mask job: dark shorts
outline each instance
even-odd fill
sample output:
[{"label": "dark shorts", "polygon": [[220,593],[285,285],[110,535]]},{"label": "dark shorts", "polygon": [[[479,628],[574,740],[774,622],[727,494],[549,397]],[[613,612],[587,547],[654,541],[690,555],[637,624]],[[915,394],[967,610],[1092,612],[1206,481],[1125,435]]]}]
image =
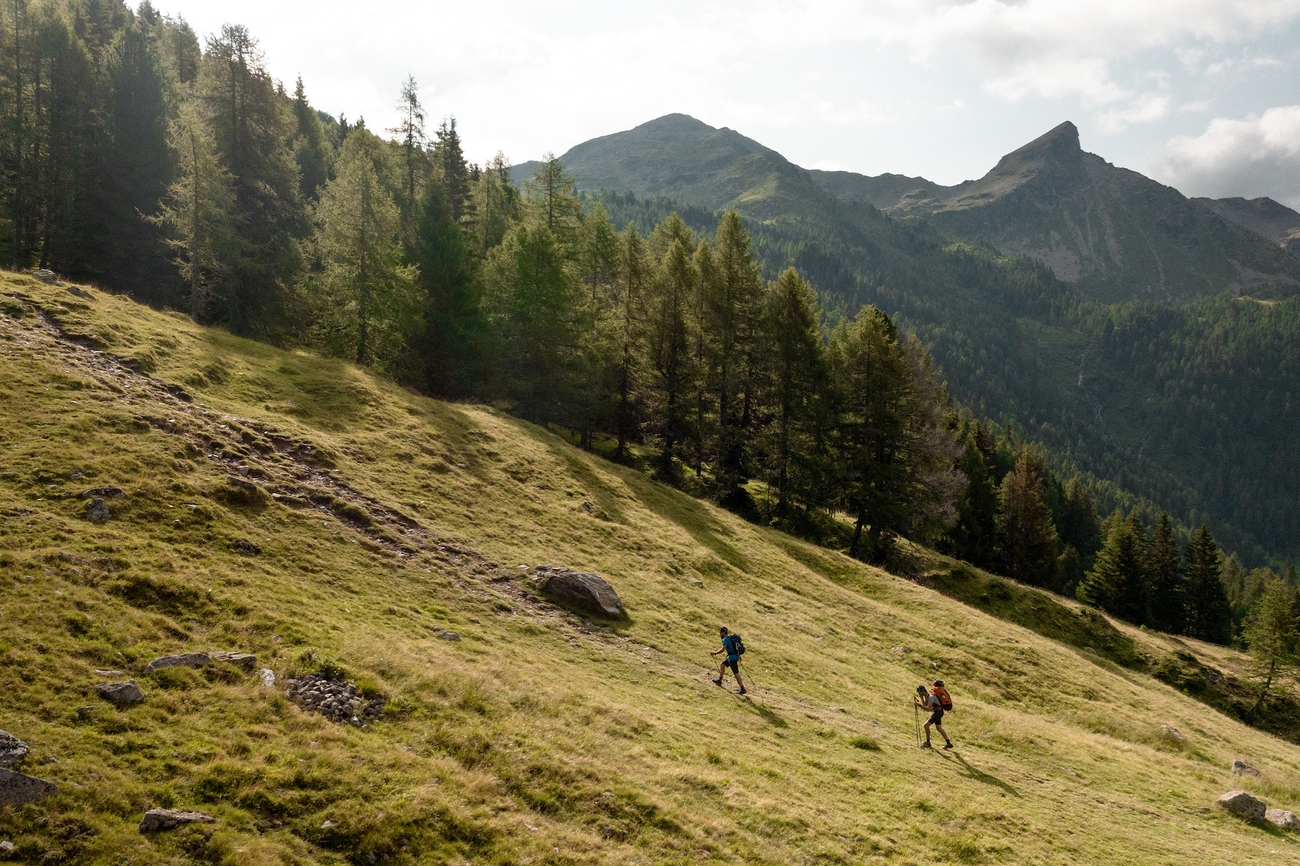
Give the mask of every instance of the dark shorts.
[{"label": "dark shorts", "polygon": [[944,709],[936,709],[926,724],[931,724],[936,725],[940,724],[944,716]]},{"label": "dark shorts", "polygon": [[727,658],[723,663],[724,666],[729,666],[732,670],[734,674],[738,676],[738,659]]}]

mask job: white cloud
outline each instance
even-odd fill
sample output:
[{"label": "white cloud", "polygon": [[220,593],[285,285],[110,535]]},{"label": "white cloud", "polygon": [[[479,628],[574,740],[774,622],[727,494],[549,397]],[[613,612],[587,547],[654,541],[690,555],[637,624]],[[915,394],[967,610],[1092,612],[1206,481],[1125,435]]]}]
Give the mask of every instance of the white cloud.
[{"label": "white cloud", "polygon": [[1167,96],[1148,94],[1135,99],[1128,107],[1114,109],[1098,114],[1097,119],[1098,127],[1103,133],[1112,134],[1119,133],[1131,125],[1156,121],[1168,115],[1170,100]]},{"label": "white cloud", "polygon": [[1259,115],[1249,115],[1243,119],[1214,118],[1201,135],[1175,137],[1166,144],[1160,165],[1161,174],[1187,194],[1216,197],[1241,196],[1249,198],[1266,195],[1294,207],[1300,206],[1300,104],[1271,108]]}]

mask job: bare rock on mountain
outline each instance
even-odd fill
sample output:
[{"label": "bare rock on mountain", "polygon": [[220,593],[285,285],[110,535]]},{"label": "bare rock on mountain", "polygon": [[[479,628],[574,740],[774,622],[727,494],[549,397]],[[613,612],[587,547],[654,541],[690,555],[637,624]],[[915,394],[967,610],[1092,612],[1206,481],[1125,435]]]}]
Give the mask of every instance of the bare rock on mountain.
[{"label": "bare rock on mountain", "polygon": [[22,805],[35,802],[57,793],[58,787],[53,783],[12,770],[0,769],[0,805]]},{"label": "bare rock on mountain", "polygon": [[196,652],[162,656],[151,661],[144,670],[146,674],[164,668],[181,666],[195,668],[212,664],[213,658],[205,653]]},{"label": "bare rock on mountain", "polygon": [[210,654],[212,660],[232,665],[247,673],[252,673],[257,666],[257,659],[255,655],[239,652],[217,651]]},{"label": "bare rock on mountain", "polygon": [[51,270],[42,268],[33,272],[32,276],[37,280],[43,283],[50,284],[54,284],[58,279],[57,275]]},{"label": "bare rock on mountain", "polygon": [[102,697],[119,706],[124,706],[141,702],[145,696],[134,680],[129,680],[121,683],[101,683],[94,686],[95,691]]},{"label": "bare rock on mountain", "polygon": [[139,832],[144,833],[171,830],[186,824],[211,822],[215,820],[212,816],[200,812],[171,809],[164,809],[154,808],[146,812],[139,826]]},{"label": "bare rock on mountain", "polygon": [[126,494],[121,488],[109,486],[88,489],[80,494],[80,498],[84,499],[88,499],[97,497],[102,498],[112,498],[116,499],[125,498]]},{"label": "bare rock on mountain", "polygon": [[1218,803],[1220,807],[1239,818],[1256,823],[1262,823],[1265,819],[1267,808],[1265,802],[1243,791],[1231,791],[1220,796]]},{"label": "bare rock on mountain", "polygon": [[86,511],[86,517],[91,523],[99,525],[107,522],[112,519],[112,515],[103,498],[95,497],[88,505]]},{"label": "bare rock on mountain", "polygon": [[254,556],[259,555],[263,552],[259,545],[243,539],[239,539],[234,542],[232,546],[235,551],[245,555]]},{"label": "bare rock on mountain", "polygon": [[593,613],[608,616],[620,616],[623,612],[623,606],[620,598],[611,585],[599,575],[585,572],[574,572],[567,568],[543,565],[537,567],[533,580],[542,582],[542,588],[545,593],[570,602]]},{"label": "bare rock on mountain", "polygon": [[1278,809],[1268,809],[1265,813],[1265,820],[1284,830],[1293,830],[1300,829],[1300,821],[1294,813],[1290,811]]},{"label": "bare rock on mountain", "polygon": [[27,744],[7,732],[0,730],[0,768],[8,769],[17,766],[27,755],[29,750]]},{"label": "bare rock on mountain", "polygon": [[1242,776],[1259,776],[1261,772],[1243,760],[1238,759],[1233,761],[1231,769],[1232,773]]},{"label": "bare rock on mountain", "polygon": [[335,723],[360,725],[363,720],[377,719],[382,717],[385,705],[384,698],[365,699],[355,684],[321,674],[313,674],[287,681],[286,695],[290,701],[307,711],[319,713]]}]

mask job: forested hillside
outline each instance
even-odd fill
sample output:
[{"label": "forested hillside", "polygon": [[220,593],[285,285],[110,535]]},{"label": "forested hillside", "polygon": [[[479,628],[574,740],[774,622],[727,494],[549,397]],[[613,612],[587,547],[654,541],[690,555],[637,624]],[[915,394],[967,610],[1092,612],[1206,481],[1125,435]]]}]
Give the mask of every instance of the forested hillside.
[{"label": "forested hillside", "polygon": [[[1265,299],[1245,318],[1233,302],[1151,324],[1149,309],[1112,310],[1087,303],[1040,264],[955,241],[924,222],[892,220],[868,204],[836,201],[795,165],[738,135],[678,116],[664,135],[704,133],[690,156],[708,164],[692,181],[711,205],[733,195],[732,211],[610,194],[584,200],[562,160],[548,156],[520,183],[502,153],[481,166],[466,160],[453,117],[431,129],[414,79],[400,87],[401,121],[383,134],[312,107],[302,80],[291,89],[270,77],[254,35],[234,24],[201,40],[183,21],[106,0],[52,0],[7,10],[12,64],[3,69],[6,243],[14,269],[49,268],[250,336],[347,358],[429,395],[489,402],[743,515],[875,562],[890,562],[899,538],[913,539],[1061,593],[1080,592],[1127,513],[1137,505],[1147,533],[1165,509],[1176,519],[1177,630],[1220,642],[1232,639],[1263,586],[1286,571],[1260,573],[1228,599],[1211,531],[1257,566],[1268,555],[1293,556],[1295,512],[1284,505],[1296,462],[1289,384],[1296,346],[1273,328],[1294,301]],[[1154,622],[1151,600],[1161,572],[1147,560],[1122,578],[1144,602],[1124,609],[1132,622]],[[1215,418],[1244,419],[1273,434],[1226,444]],[[1112,575],[1088,600],[1108,609],[1127,596]],[[1152,402],[1131,370],[1144,363],[1167,402]],[[1175,431],[1196,441],[1148,442],[1150,431]],[[1194,394],[1195,433],[1180,421]],[[1244,387],[1224,367],[1256,372]],[[1244,412],[1238,402],[1264,397],[1257,412]],[[1283,386],[1259,371],[1281,368]],[[1192,585],[1197,568],[1216,579]],[[1208,473],[1191,459],[1218,461]]]}]

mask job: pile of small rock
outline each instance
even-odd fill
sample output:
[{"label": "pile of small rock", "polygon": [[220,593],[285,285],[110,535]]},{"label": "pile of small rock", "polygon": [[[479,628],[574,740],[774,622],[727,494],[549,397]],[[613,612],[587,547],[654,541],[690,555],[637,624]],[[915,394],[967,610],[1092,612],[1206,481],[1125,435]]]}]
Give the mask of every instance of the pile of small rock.
[{"label": "pile of small rock", "polygon": [[[1283,830],[1300,830],[1300,818],[1290,811],[1276,808],[1268,808],[1264,801],[1244,791],[1237,790],[1225,793],[1218,799],[1218,805],[1226,811],[1244,820],[1257,824],[1270,823]],[[1234,760],[1231,770],[1235,775],[1260,777],[1261,772],[1243,760]]]},{"label": "pile of small rock", "polygon": [[331,678],[323,674],[312,674],[288,680],[286,693],[289,700],[306,711],[319,713],[337,723],[359,725],[365,720],[374,720],[382,717],[385,704],[384,698],[363,699],[357,686],[353,683]]}]

